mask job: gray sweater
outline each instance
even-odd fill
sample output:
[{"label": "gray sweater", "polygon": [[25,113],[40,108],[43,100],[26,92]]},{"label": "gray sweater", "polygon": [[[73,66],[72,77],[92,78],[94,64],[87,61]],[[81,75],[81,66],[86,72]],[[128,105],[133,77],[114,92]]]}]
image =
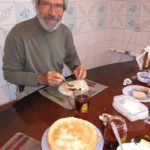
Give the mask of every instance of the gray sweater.
[{"label": "gray sweater", "polygon": [[80,61],[75,49],[71,32],[69,30],[63,23],[58,28],[58,29],[53,32],[47,32],[40,24],[37,17],[33,18],[33,19],[17,24],[9,33],[5,42],[3,62],[3,70],[5,79],[11,83],[18,85],[34,86],[38,86],[37,79],[37,74],[41,73],[45,73],[50,70],[62,73],[63,63],[65,63],[72,70],[76,65],[80,65]]}]

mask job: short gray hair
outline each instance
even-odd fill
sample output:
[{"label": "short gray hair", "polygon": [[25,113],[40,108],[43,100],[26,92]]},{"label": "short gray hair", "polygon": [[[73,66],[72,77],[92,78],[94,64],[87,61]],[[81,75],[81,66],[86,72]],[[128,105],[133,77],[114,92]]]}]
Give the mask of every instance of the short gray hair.
[{"label": "short gray hair", "polygon": [[[67,9],[68,5],[68,0],[62,0],[64,1],[63,10],[65,11]],[[40,1],[41,0],[33,0],[34,3],[38,5],[39,5]]]}]

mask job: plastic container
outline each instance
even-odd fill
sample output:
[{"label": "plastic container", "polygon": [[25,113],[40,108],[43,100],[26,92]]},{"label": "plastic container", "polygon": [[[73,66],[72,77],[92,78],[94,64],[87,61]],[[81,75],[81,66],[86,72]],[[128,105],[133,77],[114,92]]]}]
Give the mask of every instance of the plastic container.
[{"label": "plastic container", "polygon": [[148,72],[138,72],[137,75],[139,81],[143,83],[150,83],[150,73]]},{"label": "plastic container", "polygon": [[113,105],[113,106],[116,110],[117,111],[126,117],[131,121],[135,121],[140,119],[144,119],[147,118],[149,113],[148,110],[147,106],[146,106],[143,104],[134,99],[130,96],[120,95],[121,96],[116,96],[114,97],[112,105]]}]

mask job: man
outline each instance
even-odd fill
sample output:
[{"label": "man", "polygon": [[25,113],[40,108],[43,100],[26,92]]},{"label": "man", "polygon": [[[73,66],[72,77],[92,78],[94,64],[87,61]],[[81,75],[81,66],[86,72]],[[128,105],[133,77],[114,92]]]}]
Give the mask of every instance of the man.
[{"label": "man", "polygon": [[[35,3],[37,15],[36,17],[32,19],[18,24],[12,29],[8,35],[5,43],[4,54],[3,63],[4,61],[3,68],[4,76],[6,80],[14,84],[19,85],[24,85],[25,87],[24,91],[26,95],[32,92],[40,86],[42,85],[53,86],[57,86],[64,81],[64,77],[61,75],[63,67],[64,62],[72,71],[75,75],[77,79],[84,79],[86,76],[86,69],[82,66],[75,50],[72,35],[68,28],[63,24],[61,23],[63,14],[67,7],[67,0],[35,0]],[[22,98],[25,94],[22,94],[18,99]],[[35,86],[37,88],[31,88]]]}]

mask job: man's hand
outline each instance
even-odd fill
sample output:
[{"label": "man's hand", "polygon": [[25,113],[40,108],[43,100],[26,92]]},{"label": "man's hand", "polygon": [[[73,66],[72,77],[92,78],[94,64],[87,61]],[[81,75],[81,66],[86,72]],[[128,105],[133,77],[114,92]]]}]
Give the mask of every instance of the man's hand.
[{"label": "man's hand", "polygon": [[64,81],[64,77],[61,75],[60,74],[60,73],[53,71],[49,71],[46,73],[42,74],[38,74],[37,79],[38,84],[52,86],[57,86]]},{"label": "man's hand", "polygon": [[74,68],[76,69],[73,70],[73,74],[74,73],[77,80],[84,79],[86,76],[86,69],[82,66],[80,65]]}]

